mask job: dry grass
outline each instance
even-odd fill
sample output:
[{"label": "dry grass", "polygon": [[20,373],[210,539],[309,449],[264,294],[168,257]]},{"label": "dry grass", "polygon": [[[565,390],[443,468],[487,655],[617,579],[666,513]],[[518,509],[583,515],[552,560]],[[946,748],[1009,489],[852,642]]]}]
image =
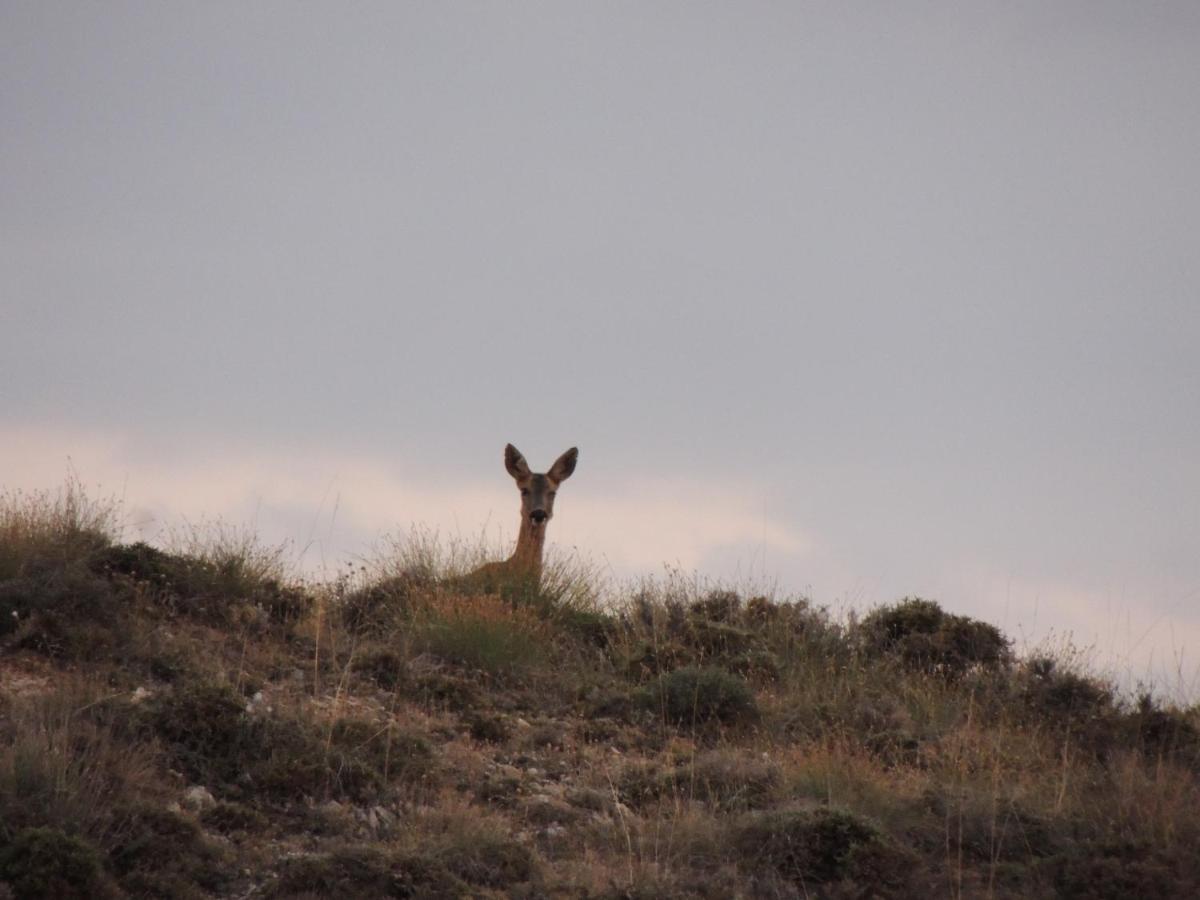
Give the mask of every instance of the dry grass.
[{"label": "dry grass", "polygon": [[90,498],[79,480],[72,478],[58,491],[21,492],[17,491],[0,493],[0,578],[11,580],[39,564],[76,559],[113,540],[120,534],[120,503],[114,499],[98,500]]}]

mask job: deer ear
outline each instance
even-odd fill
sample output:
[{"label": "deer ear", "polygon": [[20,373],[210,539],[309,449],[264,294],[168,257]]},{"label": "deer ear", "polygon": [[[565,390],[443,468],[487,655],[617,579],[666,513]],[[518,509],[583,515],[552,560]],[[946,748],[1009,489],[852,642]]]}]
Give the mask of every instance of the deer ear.
[{"label": "deer ear", "polygon": [[567,479],[575,470],[578,454],[577,448],[572,447],[561,455],[555,462],[547,474],[548,478],[557,484]]},{"label": "deer ear", "polygon": [[507,471],[513,478],[518,480],[530,477],[530,470],[524,456],[511,443],[506,445],[505,450],[505,466]]}]

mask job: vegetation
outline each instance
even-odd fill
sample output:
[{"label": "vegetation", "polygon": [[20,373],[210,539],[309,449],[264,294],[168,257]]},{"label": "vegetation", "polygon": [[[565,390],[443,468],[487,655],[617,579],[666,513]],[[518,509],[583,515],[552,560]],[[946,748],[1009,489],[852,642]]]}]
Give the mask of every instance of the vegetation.
[{"label": "vegetation", "polygon": [[193,530],[165,548],[121,541],[118,511],[69,485],[63,492],[0,498],[0,897],[927,897],[1200,896],[1200,709],[1166,705],[1151,692],[1128,698],[1063,654],[1020,659],[997,628],[915,597],[842,621],[802,599],[785,602],[670,578],[621,593],[570,560],[549,565],[543,585],[492,596],[462,578],[479,556],[419,534],[325,584],[289,578],[283,552],[226,529]]}]

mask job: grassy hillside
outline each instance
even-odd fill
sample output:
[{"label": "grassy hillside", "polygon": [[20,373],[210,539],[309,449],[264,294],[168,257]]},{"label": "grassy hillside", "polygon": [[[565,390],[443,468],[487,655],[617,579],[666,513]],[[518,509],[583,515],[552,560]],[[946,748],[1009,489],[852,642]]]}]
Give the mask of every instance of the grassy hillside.
[{"label": "grassy hillside", "polygon": [[809,604],[702,589],[680,578],[601,598],[589,573],[560,564],[539,591],[472,596],[460,576],[469,562],[431,542],[405,542],[386,558],[318,584],[290,582],[280,553],[228,532],[186,541],[173,551],[119,542],[113,510],[70,488],[57,495],[7,495],[0,504],[0,897],[592,897],[1200,897],[1200,710],[1164,707],[1151,696],[1119,700],[1110,685],[1061,659],[1017,659],[997,628],[912,598],[845,622]]}]

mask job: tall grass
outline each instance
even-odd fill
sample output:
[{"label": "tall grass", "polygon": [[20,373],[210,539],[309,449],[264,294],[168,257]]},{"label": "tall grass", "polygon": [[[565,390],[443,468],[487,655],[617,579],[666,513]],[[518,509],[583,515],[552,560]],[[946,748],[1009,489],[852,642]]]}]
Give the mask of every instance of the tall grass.
[{"label": "tall grass", "polygon": [[114,697],[97,693],[94,685],[72,682],[50,693],[17,700],[10,705],[0,730],[0,831],[11,833],[20,828],[49,827],[84,836],[101,847],[110,848],[122,839],[134,814],[129,805],[130,798],[148,799],[165,795],[154,746],[132,740],[119,709],[109,706]]},{"label": "tall grass", "polygon": [[31,566],[57,564],[80,558],[116,540],[121,533],[120,502],[114,499],[100,500],[90,498],[78,478],[72,477],[57,491],[10,491],[0,494],[0,579],[15,578],[28,571]]}]

